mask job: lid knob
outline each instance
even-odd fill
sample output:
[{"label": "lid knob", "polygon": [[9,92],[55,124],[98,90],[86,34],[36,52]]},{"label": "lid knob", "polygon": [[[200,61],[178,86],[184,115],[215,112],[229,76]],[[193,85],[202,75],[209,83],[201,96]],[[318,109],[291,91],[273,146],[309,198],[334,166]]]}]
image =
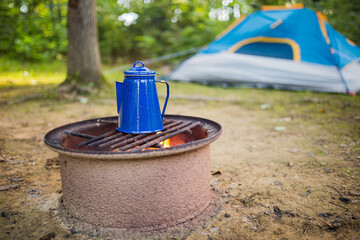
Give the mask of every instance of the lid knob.
[{"label": "lid knob", "polygon": [[155,76],[156,72],[144,66],[146,65],[141,61],[137,61],[135,62],[134,62],[133,66],[131,69],[124,71],[124,76]]},{"label": "lid knob", "polygon": [[138,64],[142,64],[141,68],[142,67],[145,67],[145,64],[141,61],[136,61],[133,65],[133,67],[141,67],[139,66],[135,66]]}]

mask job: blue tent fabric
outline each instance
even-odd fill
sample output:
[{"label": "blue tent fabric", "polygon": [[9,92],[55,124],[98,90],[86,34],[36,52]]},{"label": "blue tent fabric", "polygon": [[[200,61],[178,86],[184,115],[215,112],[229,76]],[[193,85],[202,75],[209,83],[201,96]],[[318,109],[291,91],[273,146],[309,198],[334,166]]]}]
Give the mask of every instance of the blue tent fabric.
[{"label": "blue tent fabric", "polygon": [[[326,65],[335,65],[334,58],[331,53],[328,45],[320,29],[317,16],[314,11],[305,8],[303,9],[270,11],[259,11],[249,16],[229,33],[223,37],[214,41],[199,53],[202,54],[214,53],[223,51],[240,41],[254,37],[259,36],[277,38],[288,38],[293,40],[300,46],[301,50],[300,57],[302,61],[316,63]],[[270,26],[280,19],[283,22],[273,30]]]},{"label": "blue tent fabric", "polygon": [[360,59],[360,48],[354,44],[349,42],[346,37],[337,32],[337,31],[328,24],[326,24],[326,28],[329,35],[330,43],[331,41],[331,46],[333,53],[335,63],[340,69],[344,67],[348,64],[354,61],[359,61]]},{"label": "blue tent fabric", "polygon": [[288,44],[282,43],[270,43],[260,42],[257,42],[253,43],[247,44],[236,50],[235,53],[239,53],[252,55],[263,56],[278,58],[289,59],[293,59],[293,53],[292,49]]},{"label": "blue tent fabric", "polygon": [[[351,84],[355,89],[347,90],[355,92],[360,90],[360,77],[355,77],[357,70],[352,70],[343,75],[341,71],[349,64],[355,64],[350,69],[356,69],[360,68],[360,48],[347,39],[330,26],[322,15],[304,7],[301,8],[289,9],[260,10],[250,15],[198,52],[194,57],[200,57],[204,55],[212,56],[217,54],[228,53],[243,55],[251,55],[270,59],[279,58],[291,61],[327,66],[332,69],[337,68],[339,77],[341,84],[346,84],[347,78],[350,78]],[[180,70],[188,63],[184,62],[170,77],[182,80]],[[198,81],[186,73],[185,81]],[[338,92],[344,92],[343,88],[339,86]],[[240,75],[247,75],[240,72],[236,72]],[[315,82],[319,76],[314,76]],[[325,85],[322,91],[327,91]],[[245,79],[239,79],[240,82]],[[263,81],[259,78],[259,82]]]}]

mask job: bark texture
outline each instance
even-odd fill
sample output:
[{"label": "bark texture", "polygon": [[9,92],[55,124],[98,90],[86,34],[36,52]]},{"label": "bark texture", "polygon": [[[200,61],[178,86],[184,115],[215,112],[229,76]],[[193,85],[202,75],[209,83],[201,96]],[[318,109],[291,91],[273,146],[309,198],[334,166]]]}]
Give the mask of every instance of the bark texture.
[{"label": "bark texture", "polygon": [[95,86],[98,87],[105,84],[105,82],[101,72],[100,55],[97,34],[96,5],[95,0],[69,0],[68,5],[67,25],[68,39],[68,67],[67,78],[64,84],[68,84],[72,85],[79,90],[79,88],[90,88]]}]

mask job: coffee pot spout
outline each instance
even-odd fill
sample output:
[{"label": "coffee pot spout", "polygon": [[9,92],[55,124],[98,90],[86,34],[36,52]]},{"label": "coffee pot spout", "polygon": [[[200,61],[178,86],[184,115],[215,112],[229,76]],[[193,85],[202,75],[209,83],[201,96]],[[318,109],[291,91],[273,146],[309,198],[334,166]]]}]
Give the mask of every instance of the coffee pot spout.
[{"label": "coffee pot spout", "polygon": [[119,113],[121,106],[122,102],[123,88],[123,83],[119,82],[116,82],[116,88],[117,104],[117,113]]}]

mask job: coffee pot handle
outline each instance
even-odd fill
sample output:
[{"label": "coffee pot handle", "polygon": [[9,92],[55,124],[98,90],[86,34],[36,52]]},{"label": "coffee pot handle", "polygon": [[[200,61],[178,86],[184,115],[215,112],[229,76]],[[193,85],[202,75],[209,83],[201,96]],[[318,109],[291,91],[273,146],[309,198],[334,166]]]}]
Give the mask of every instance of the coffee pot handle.
[{"label": "coffee pot handle", "polygon": [[155,80],[155,82],[165,83],[167,87],[167,94],[164,105],[161,116],[162,116],[163,119],[164,117],[164,116],[167,105],[169,97],[170,89],[169,90],[169,85],[166,81],[162,80],[158,81],[160,80]]}]

